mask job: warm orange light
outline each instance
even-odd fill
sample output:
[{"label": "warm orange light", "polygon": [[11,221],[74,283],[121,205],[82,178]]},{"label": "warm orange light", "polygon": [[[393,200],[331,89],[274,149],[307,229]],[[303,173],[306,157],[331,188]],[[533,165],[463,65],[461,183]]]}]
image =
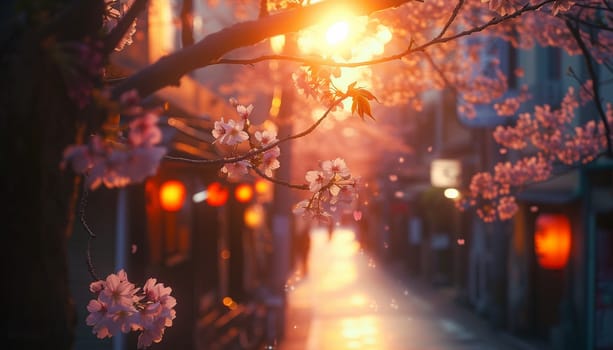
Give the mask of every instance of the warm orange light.
[{"label": "warm orange light", "polygon": [[244,213],[244,221],[246,226],[253,229],[260,227],[263,223],[264,219],[264,212],[262,206],[259,204],[249,206]]},{"label": "warm orange light", "polygon": [[229,250],[225,249],[223,250],[222,250],[220,254],[222,259],[225,260],[229,259],[231,256],[231,254]]},{"label": "warm orange light", "polygon": [[349,24],[344,21],[340,21],[335,23],[328,28],[326,32],[326,38],[327,42],[331,45],[335,45],[343,41],[348,37],[349,31]]},{"label": "warm orange light", "polygon": [[536,230],[534,238],[535,250],[537,256],[537,260],[540,266],[546,269],[561,269],[566,265],[569,258],[571,246],[571,228],[569,219],[566,216],[558,214],[541,214],[537,217],[536,224]]},{"label": "warm orange light", "polygon": [[255,183],[255,189],[258,194],[264,194],[270,190],[271,186],[271,184],[266,180],[258,179]]},{"label": "warm orange light", "polygon": [[212,182],[207,188],[207,198],[206,200],[209,205],[214,206],[220,206],[224,205],[227,201],[228,197],[228,191],[221,183],[217,182]]},{"label": "warm orange light", "polygon": [[173,212],[181,209],[184,201],[186,192],[185,187],[182,182],[175,180],[170,180],[163,183],[160,188],[160,202],[162,209]]},{"label": "warm orange light", "polygon": [[248,184],[240,184],[236,187],[234,195],[237,201],[241,203],[245,203],[248,202],[252,199],[253,195],[253,188]]},{"label": "warm orange light", "polygon": [[237,306],[236,302],[231,298],[232,297],[227,296],[222,299],[223,306],[224,305],[232,310],[236,308]]}]

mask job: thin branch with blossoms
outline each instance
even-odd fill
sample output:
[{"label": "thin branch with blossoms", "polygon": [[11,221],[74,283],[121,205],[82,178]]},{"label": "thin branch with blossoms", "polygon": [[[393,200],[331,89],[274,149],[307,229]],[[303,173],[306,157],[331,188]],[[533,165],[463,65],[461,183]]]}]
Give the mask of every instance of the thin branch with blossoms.
[{"label": "thin branch with blossoms", "polygon": [[464,4],[464,0],[459,0],[457,4],[454,8],[450,17],[446,22],[443,27],[439,33],[434,39],[438,39],[443,37],[443,36],[457,17],[459,15],[461,8]]},{"label": "thin branch with blossoms", "polygon": [[280,180],[273,177],[269,176],[257,168],[252,168],[252,170],[258,174],[261,177],[273,183],[284,186],[290,188],[301,190],[308,190],[309,188],[307,184],[303,184],[299,185],[290,183],[286,181]]},{"label": "thin branch with blossoms", "polygon": [[257,149],[252,149],[245,153],[246,154],[231,157],[215,159],[197,159],[182,157],[167,155],[164,157],[167,159],[187,162],[195,164],[201,164],[214,165],[232,163],[250,159],[257,155],[269,150],[279,145],[288,141],[306,136],[314,131],[342,101],[349,97],[348,95],[343,95],[334,101],[317,121],[313,123],[310,127],[301,132],[287,136],[268,145]]},{"label": "thin branch with blossoms", "polygon": [[[516,11],[502,16],[498,16],[483,24],[446,37],[435,38],[423,44],[416,46],[411,45],[401,52],[376,59],[350,62],[339,62],[327,59],[320,59],[316,58],[274,54],[275,55],[264,55],[249,59],[237,59],[221,58],[206,65],[226,64],[249,65],[265,61],[274,60],[283,60],[312,65],[322,65],[351,68],[374,65],[399,60],[413,53],[422,51],[432,46],[445,43],[480,32],[484,30],[502,23],[510,19],[516,18],[528,12],[536,11],[548,4],[557,0],[547,0],[534,5],[527,5]],[[452,16],[449,20],[450,22],[455,18]]]},{"label": "thin branch with blossoms", "polygon": [[265,39],[281,34],[298,31],[321,21],[321,13],[331,12],[341,3],[354,11],[354,15],[367,15],[377,11],[399,6],[415,0],[340,1],[326,1],[286,11],[255,20],[238,23],[214,33],[210,34],[195,44],[163,57],[156,62],[113,87],[112,96],[117,97],[127,91],[136,89],[140,96],[146,97],[163,87],[171,85],[178,85],[182,76],[192,71],[215,63],[224,55],[235,49],[259,43]]}]

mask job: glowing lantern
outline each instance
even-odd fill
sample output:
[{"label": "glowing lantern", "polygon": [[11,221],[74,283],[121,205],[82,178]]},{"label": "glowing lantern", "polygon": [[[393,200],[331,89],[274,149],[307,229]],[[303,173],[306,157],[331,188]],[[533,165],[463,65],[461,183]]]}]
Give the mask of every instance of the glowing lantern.
[{"label": "glowing lantern", "polygon": [[253,195],[253,190],[251,186],[247,184],[241,184],[236,187],[234,194],[237,201],[241,203],[245,203],[250,201],[252,199]]},{"label": "glowing lantern", "polygon": [[185,187],[182,182],[175,180],[170,180],[163,183],[160,188],[160,202],[161,206],[164,210],[172,212],[180,210],[182,208],[185,197],[186,192]]},{"label": "glowing lantern", "polygon": [[244,221],[246,226],[253,229],[260,227],[264,221],[264,212],[263,207],[259,204],[255,204],[247,207],[244,213]]},{"label": "glowing lantern", "polygon": [[206,200],[209,205],[214,206],[221,206],[225,204],[228,198],[228,190],[224,187],[218,182],[212,182],[207,188],[207,198]]},{"label": "glowing lantern", "polygon": [[541,214],[537,217],[536,224],[536,230],[534,238],[535,250],[537,256],[537,260],[540,266],[546,269],[560,269],[564,267],[569,259],[571,244],[571,228],[569,219],[566,216],[558,214]]},{"label": "glowing lantern", "polygon": [[268,180],[258,179],[255,183],[254,188],[255,186],[255,191],[257,195],[260,202],[269,202],[272,200],[273,194],[273,189],[272,185]]}]

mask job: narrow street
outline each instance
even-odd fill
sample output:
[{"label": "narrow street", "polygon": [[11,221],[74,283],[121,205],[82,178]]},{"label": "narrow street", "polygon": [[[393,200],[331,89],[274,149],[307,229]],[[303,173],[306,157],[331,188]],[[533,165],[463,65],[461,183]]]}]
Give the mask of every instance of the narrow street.
[{"label": "narrow street", "polygon": [[301,278],[297,274],[294,282],[288,283],[288,313],[285,339],[277,347],[281,350],[427,350],[460,349],[508,350],[531,349],[494,330],[484,321],[467,309],[454,303],[440,291],[429,295],[428,290],[393,277],[361,251],[352,230],[338,227],[330,240],[325,231],[312,231],[308,276]]}]

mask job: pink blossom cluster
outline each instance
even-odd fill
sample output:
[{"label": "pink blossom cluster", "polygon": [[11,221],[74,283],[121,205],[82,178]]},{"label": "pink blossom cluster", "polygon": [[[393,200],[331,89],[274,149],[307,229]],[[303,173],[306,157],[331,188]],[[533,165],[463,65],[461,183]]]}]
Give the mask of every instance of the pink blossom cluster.
[{"label": "pink blossom cluster", "polygon": [[86,184],[89,189],[96,189],[102,184],[109,188],[126,186],[131,183],[142,182],[147,176],[154,175],[162,158],[166,153],[166,147],[156,145],[162,141],[162,133],[157,123],[162,110],[158,108],[152,109],[145,109],[140,106],[140,100],[136,91],[131,91],[122,95],[120,103],[120,113],[130,120],[126,129],[119,126],[115,115],[111,114],[107,129],[105,134],[90,136],[87,144],[71,145],[64,150],[63,159],[60,165],[64,170],[69,164],[76,173],[86,175]]},{"label": "pink blossom cluster", "polygon": [[[605,125],[601,120],[591,120],[582,125],[575,125],[576,110],[581,102],[576,98],[574,88],[570,87],[558,109],[553,109],[548,105],[536,106],[533,113],[521,113],[513,126],[498,126],[493,133],[494,139],[503,146],[510,149],[529,152],[514,162],[509,161],[496,163],[493,173],[484,172],[475,174],[470,183],[468,196],[457,204],[461,209],[470,206],[478,207],[477,212],[484,221],[492,221],[497,218],[503,220],[511,218],[517,209],[514,198],[510,193],[513,188],[520,188],[529,184],[546,180],[552,176],[555,164],[572,165],[594,161],[607,145],[607,135]],[[609,102],[606,106],[607,123],[613,126],[613,108]]]},{"label": "pink blossom cluster", "polygon": [[496,112],[499,116],[503,116],[507,117],[514,116],[520,107],[522,103],[526,102],[530,97],[528,93],[527,86],[523,86],[520,90],[520,93],[516,96],[505,98],[502,102],[493,104],[493,106]]},{"label": "pink blossom cluster", "polygon": [[92,332],[101,339],[122,333],[127,333],[131,331],[140,331],[138,338],[138,348],[142,349],[161,341],[166,328],[172,326],[176,313],[174,309],[176,302],[175,298],[171,296],[172,289],[152,278],[148,279],[141,290],[128,280],[125,270],[121,270],[116,274],[111,274],[104,280],[96,281],[90,284],[90,291],[97,296],[87,304],[87,309],[90,313],[86,319],[86,324],[93,327]]},{"label": "pink blossom cluster", "polygon": [[307,171],[305,178],[308,183],[309,190],[313,193],[310,199],[303,200],[296,204],[293,210],[294,214],[304,214],[309,213],[316,218],[324,220],[330,216],[323,204],[329,203],[331,211],[335,211],[337,205],[348,204],[354,201],[357,197],[357,192],[359,183],[359,179],[353,178],[343,158],[337,158],[333,160],[327,160],[320,163],[320,169]]},{"label": "pink blossom cluster", "polygon": [[226,164],[222,167],[221,171],[231,178],[239,177],[248,173],[248,168],[255,167],[271,178],[274,170],[280,167],[278,159],[280,155],[280,148],[274,144],[278,143],[276,130],[272,129],[262,130],[256,130],[252,135],[249,130],[251,125],[249,117],[255,107],[251,104],[247,106],[240,104],[234,98],[229,101],[235,106],[239,119],[237,120],[231,119],[226,122],[223,117],[214,123],[214,128],[212,134],[216,143],[236,147],[244,142],[249,141],[254,156],[247,159],[237,161]]}]

